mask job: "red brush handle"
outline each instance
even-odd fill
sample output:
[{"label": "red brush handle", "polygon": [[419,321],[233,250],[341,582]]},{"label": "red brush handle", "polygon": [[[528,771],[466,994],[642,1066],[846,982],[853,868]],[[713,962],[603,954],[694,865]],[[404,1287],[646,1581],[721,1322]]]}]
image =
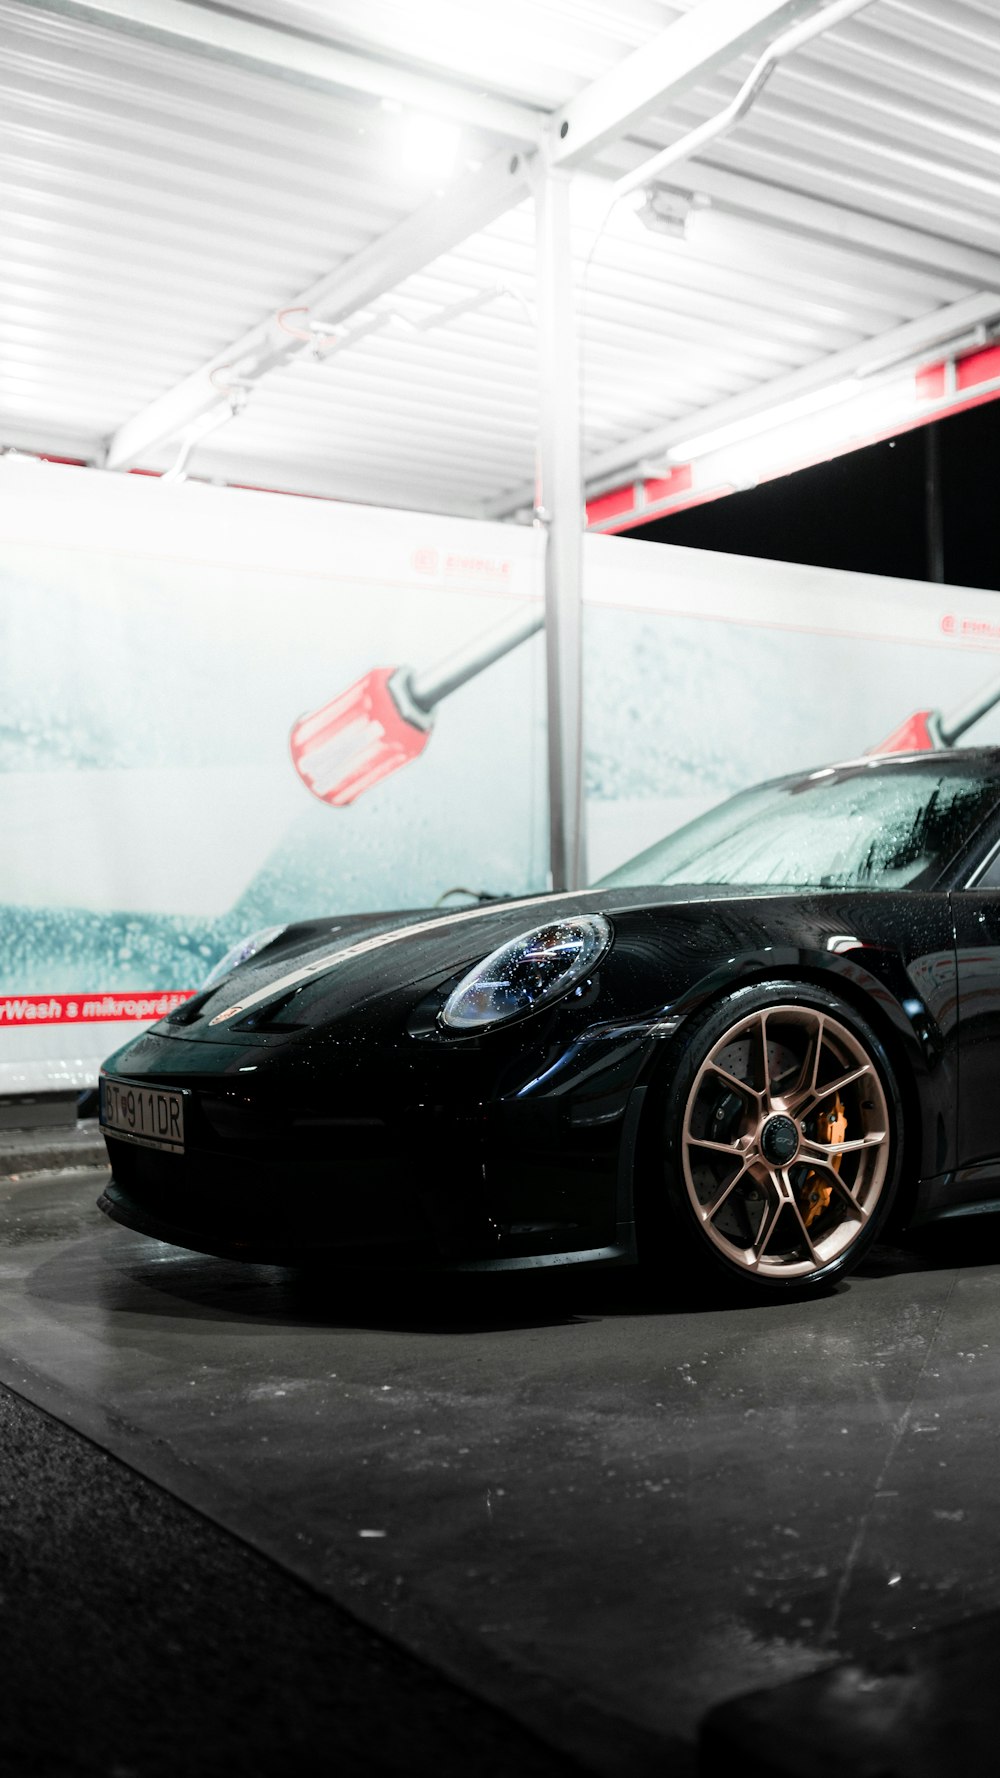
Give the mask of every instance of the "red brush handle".
[{"label": "red brush handle", "polygon": [[930,710],[916,711],[909,717],[881,743],[869,750],[871,754],[893,754],[933,750],[942,744],[936,733],[936,713]]},{"label": "red brush handle", "polygon": [[429,738],[436,704],[544,627],[544,609],[539,602],[417,676],[410,668],[375,668],[323,707],[298,718],[290,737],[291,758],[300,777],[314,795],[332,806],[344,806],[423,751]]},{"label": "red brush handle", "polygon": [[329,806],[347,806],[369,788],[419,754],[427,744],[431,728],[430,719],[414,708],[404,715],[392,681],[404,692],[403,679],[397,668],[374,668],[328,704],[299,718],[291,731],[290,746],[294,767],[310,791]]}]

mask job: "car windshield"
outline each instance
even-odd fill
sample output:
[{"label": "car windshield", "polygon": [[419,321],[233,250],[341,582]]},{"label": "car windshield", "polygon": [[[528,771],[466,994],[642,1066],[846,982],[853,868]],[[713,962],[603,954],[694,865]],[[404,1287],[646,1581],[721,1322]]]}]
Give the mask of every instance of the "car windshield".
[{"label": "car windshield", "polygon": [[863,763],[813,772],[795,781],[787,780],[746,790],[676,831],[601,879],[601,886],[684,885],[850,889],[888,889],[932,884],[998,801],[1000,785],[963,765],[935,763],[930,757],[926,763]]}]

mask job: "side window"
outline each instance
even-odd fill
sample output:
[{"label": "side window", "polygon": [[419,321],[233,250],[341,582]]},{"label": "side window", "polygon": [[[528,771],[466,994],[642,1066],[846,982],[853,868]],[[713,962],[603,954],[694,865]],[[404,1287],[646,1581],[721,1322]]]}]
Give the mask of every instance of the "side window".
[{"label": "side window", "polygon": [[1000,847],[996,852],[975,884],[973,889],[1000,889]]}]

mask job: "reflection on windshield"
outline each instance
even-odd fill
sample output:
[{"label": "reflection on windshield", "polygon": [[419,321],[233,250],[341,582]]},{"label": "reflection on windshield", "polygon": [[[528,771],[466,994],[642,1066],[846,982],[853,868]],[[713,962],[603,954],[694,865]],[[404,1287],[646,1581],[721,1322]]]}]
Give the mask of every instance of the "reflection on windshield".
[{"label": "reflection on windshield", "polygon": [[698,818],[601,879],[601,886],[682,885],[812,888],[895,888],[933,882],[998,800],[1000,788],[992,779],[976,776],[967,768],[928,761],[926,765],[883,762],[825,769],[798,780],[748,790]]}]

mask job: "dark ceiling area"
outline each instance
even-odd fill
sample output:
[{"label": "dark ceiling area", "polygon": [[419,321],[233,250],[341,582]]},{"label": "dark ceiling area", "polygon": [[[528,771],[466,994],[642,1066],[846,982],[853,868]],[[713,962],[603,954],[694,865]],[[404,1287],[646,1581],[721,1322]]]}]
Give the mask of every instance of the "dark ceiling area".
[{"label": "dark ceiling area", "polygon": [[[677,545],[919,580],[942,579],[956,585],[1000,590],[997,502],[1000,485],[1000,404],[991,402],[948,419],[636,529],[632,536]],[[934,572],[935,536],[939,571]]]}]

